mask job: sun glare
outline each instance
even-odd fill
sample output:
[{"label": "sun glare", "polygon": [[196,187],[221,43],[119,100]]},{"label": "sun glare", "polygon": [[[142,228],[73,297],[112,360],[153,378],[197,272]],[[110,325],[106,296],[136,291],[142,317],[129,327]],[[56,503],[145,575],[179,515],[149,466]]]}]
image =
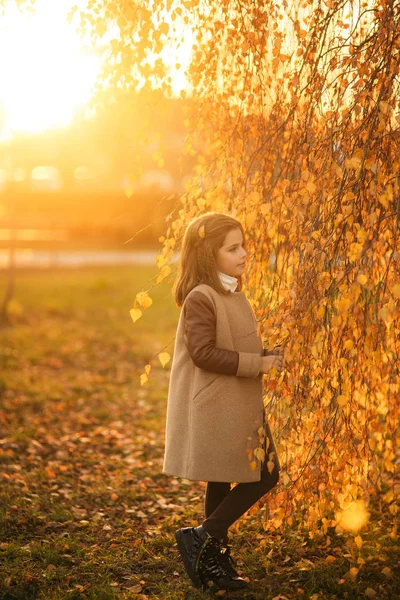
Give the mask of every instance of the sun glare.
[{"label": "sun glare", "polygon": [[358,501],[356,502],[351,502],[345,509],[341,511],[339,516],[338,523],[339,527],[343,530],[355,532],[359,531],[367,522],[369,519],[369,513],[367,510],[363,501]]},{"label": "sun glare", "polygon": [[[118,35],[111,22],[101,42],[102,48],[93,49],[83,43],[73,25],[67,21],[67,14],[74,3],[83,9],[87,0],[36,0],[33,14],[18,9],[15,3],[8,3],[0,22],[0,56],[8,58],[0,62],[0,141],[10,139],[18,132],[37,133],[57,127],[67,126],[78,111],[84,110],[92,95],[92,90],[101,67],[103,56],[102,51],[108,47],[107,40]],[[170,72],[172,93],[178,96],[182,89],[188,89],[185,71],[189,62],[194,35],[185,24],[174,23],[178,28],[176,41],[165,46],[161,55]],[[149,61],[155,61],[157,57],[150,54]]]},{"label": "sun glare", "polygon": [[26,14],[19,10],[14,3],[7,6],[0,23],[0,56],[8,58],[0,62],[0,134],[3,139],[11,137],[17,132],[37,133],[55,127],[68,125],[77,110],[84,108],[91,96],[91,89],[100,66],[100,57],[83,47],[78,35],[66,19],[66,15],[71,5],[71,0],[37,0],[34,14]]}]

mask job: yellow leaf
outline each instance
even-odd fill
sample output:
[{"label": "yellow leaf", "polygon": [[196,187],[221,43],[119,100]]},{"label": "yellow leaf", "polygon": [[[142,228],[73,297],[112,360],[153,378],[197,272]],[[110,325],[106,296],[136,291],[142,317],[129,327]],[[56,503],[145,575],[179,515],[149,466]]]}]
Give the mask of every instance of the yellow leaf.
[{"label": "yellow leaf", "polygon": [[373,158],[369,158],[365,163],[366,168],[367,168],[376,174],[378,170],[378,165]]},{"label": "yellow leaf", "polygon": [[158,355],[161,365],[164,367],[167,364],[170,359],[170,357],[169,353],[165,352],[163,352]]},{"label": "yellow leaf", "polygon": [[329,563],[327,564],[331,564],[335,562],[336,562],[337,558],[335,556],[331,555],[327,555],[325,559],[325,562]]},{"label": "yellow leaf", "polygon": [[259,448],[255,448],[254,452],[254,456],[263,462],[265,458],[265,452],[263,448],[257,447]]},{"label": "yellow leaf", "polygon": [[144,373],[140,375],[140,383],[142,387],[148,380],[148,378],[147,374]]},{"label": "yellow leaf", "polygon": [[357,233],[357,240],[362,244],[364,243],[368,236],[368,235],[365,229],[361,228],[360,228]]},{"label": "yellow leaf", "polygon": [[159,27],[159,30],[161,34],[163,34],[167,35],[169,30],[169,27],[168,23],[164,22],[162,22]]},{"label": "yellow leaf", "polygon": [[158,254],[156,257],[157,266],[160,268],[165,264],[167,260],[168,260],[166,256],[161,254]]},{"label": "yellow leaf", "polygon": [[354,262],[360,255],[363,249],[362,245],[358,243],[351,243],[350,246],[349,251],[347,252],[347,256],[348,256],[350,261]]},{"label": "yellow leaf", "polygon": [[152,299],[149,297],[147,292],[143,291],[136,294],[136,299],[140,306],[145,309],[149,307],[152,303]]},{"label": "yellow leaf", "polygon": [[361,536],[360,537],[359,535],[354,538],[356,544],[359,549],[360,549],[363,543]]},{"label": "yellow leaf", "polygon": [[269,460],[267,463],[267,466],[269,473],[273,473],[272,472],[275,466],[275,463],[273,461]]},{"label": "yellow leaf", "polygon": [[251,461],[250,464],[250,468],[253,472],[255,469],[256,471],[257,465],[256,461]]},{"label": "yellow leaf", "polygon": [[170,265],[163,265],[160,270],[160,272],[157,278],[157,283],[159,283],[172,272],[172,269]]},{"label": "yellow leaf", "polygon": [[146,364],[144,369],[146,374],[149,375],[151,370],[151,366],[150,364]]},{"label": "yellow leaf", "polygon": [[392,109],[391,105],[384,101],[380,101],[379,103],[379,107],[381,111],[385,114],[386,114],[392,110]]},{"label": "yellow leaf", "polygon": [[289,475],[287,473],[283,473],[282,479],[284,484],[284,485],[288,485],[289,484],[291,480]]},{"label": "yellow leaf", "polygon": [[342,168],[338,165],[337,166],[334,162],[334,168],[336,173],[339,177],[343,177],[343,172]]},{"label": "yellow leaf", "polygon": [[314,193],[316,191],[317,187],[312,181],[309,181],[307,184],[306,188],[310,193]]},{"label": "yellow leaf", "polygon": [[338,301],[337,306],[340,312],[344,312],[348,310],[349,309],[351,305],[351,301],[350,299],[345,297]]},{"label": "yellow leaf", "polygon": [[357,156],[353,156],[352,158],[348,159],[345,160],[345,165],[347,169],[351,169],[350,168],[357,170],[360,167],[362,160],[361,158]]},{"label": "yellow leaf", "polygon": [[392,291],[395,298],[400,298],[400,284],[394,284],[392,288]]},{"label": "yellow leaf", "polygon": [[276,232],[274,228],[270,227],[267,229],[267,233],[268,237],[272,239],[275,236]]},{"label": "yellow leaf", "polygon": [[344,344],[344,348],[347,349],[352,349],[354,345],[353,341],[351,340],[346,340],[346,342]]},{"label": "yellow leaf", "polygon": [[388,200],[387,194],[386,191],[380,195],[378,199],[381,204],[385,207],[383,208],[388,208],[389,205]]},{"label": "yellow leaf", "polygon": [[250,228],[253,226],[256,220],[258,212],[257,210],[253,210],[249,212],[246,212],[245,215],[245,222],[247,227]]},{"label": "yellow leaf", "polygon": [[359,274],[357,278],[357,280],[361,285],[365,285],[365,284],[368,280],[368,279],[365,274]]},{"label": "yellow leaf", "polygon": [[337,401],[340,406],[344,406],[345,405],[348,403],[348,397],[344,395],[339,395],[337,399]]},{"label": "yellow leaf", "polygon": [[383,574],[388,577],[392,577],[393,573],[391,569],[388,567],[384,567],[381,572]]},{"label": "yellow leaf", "polygon": [[130,310],[130,314],[133,321],[134,322],[136,322],[142,315],[142,311],[139,309],[134,308]]},{"label": "yellow leaf", "polygon": [[382,307],[378,312],[379,317],[383,320],[386,321],[388,318],[390,314],[390,313],[387,307]]},{"label": "yellow leaf", "polygon": [[356,578],[359,572],[359,569],[355,567],[352,567],[348,572],[346,575],[352,580],[354,581]]}]

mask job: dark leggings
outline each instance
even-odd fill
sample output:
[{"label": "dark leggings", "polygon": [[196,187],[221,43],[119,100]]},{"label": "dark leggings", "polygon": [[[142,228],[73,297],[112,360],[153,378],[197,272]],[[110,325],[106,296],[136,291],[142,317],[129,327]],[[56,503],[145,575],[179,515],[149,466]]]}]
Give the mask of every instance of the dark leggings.
[{"label": "dark leggings", "polygon": [[[230,482],[207,482],[204,507],[205,507],[205,519],[202,524],[208,533],[227,543],[228,539],[228,528],[252,506],[278,483],[280,466],[279,460],[276,454],[274,470],[270,473],[267,466],[268,457],[266,453],[266,459],[262,466],[261,473],[261,480],[257,482],[238,483],[232,490]],[[268,426],[267,429],[267,434],[270,439],[270,446],[268,452],[277,451]]]}]

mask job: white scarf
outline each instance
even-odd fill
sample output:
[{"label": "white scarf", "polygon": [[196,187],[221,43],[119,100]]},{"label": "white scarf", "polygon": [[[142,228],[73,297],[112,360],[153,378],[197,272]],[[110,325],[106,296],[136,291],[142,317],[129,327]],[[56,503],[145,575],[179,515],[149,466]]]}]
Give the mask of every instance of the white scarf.
[{"label": "white scarf", "polygon": [[217,270],[217,272],[223,286],[226,290],[229,290],[234,293],[238,284],[238,279],[225,273],[221,272]]}]

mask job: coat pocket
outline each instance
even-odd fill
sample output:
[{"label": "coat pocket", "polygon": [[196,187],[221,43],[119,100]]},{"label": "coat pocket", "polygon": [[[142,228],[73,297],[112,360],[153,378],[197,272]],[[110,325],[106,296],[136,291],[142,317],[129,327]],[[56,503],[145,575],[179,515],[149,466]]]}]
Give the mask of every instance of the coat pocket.
[{"label": "coat pocket", "polygon": [[215,378],[214,378],[206,384],[193,396],[192,401],[194,404],[198,404],[200,402],[204,399],[209,397],[213,395],[219,387],[223,385],[224,381],[224,377],[219,374],[217,374]]}]

